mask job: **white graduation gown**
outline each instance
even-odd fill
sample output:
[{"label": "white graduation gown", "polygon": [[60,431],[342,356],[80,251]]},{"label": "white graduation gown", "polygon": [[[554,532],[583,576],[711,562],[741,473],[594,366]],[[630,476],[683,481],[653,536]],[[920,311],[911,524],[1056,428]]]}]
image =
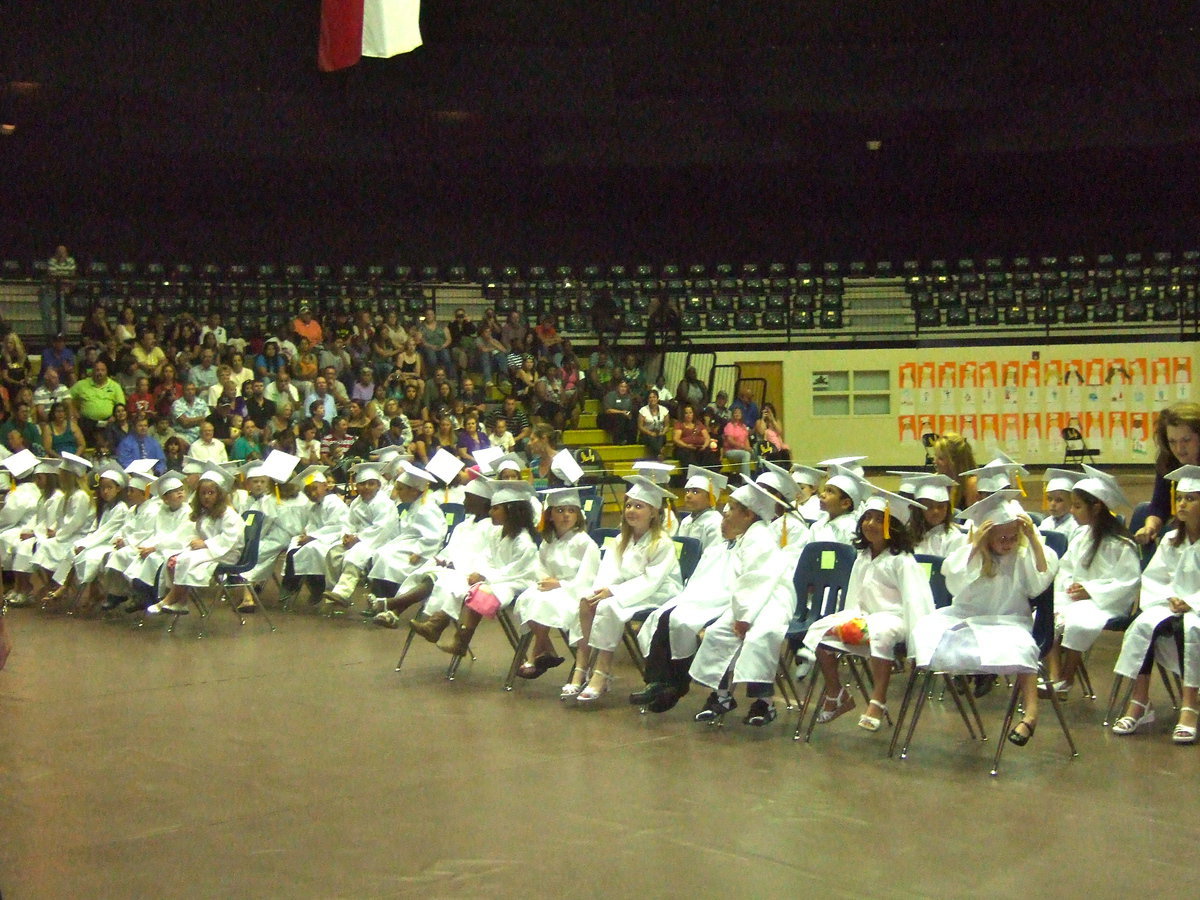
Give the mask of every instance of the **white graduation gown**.
[{"label": "white graduation gown", "polygon": [[341,537],[347,532],[349,520],[349,509],[342,498],[330,492],[323,499],[319,505],[311,505],[308,520],[302,533],[313,539],[302,545],[298,543],[299,534],[289,542],[288,552],[292,557],[293,572],[297,576],[327,576],[325,560],[333,546],[340,545]]},{"label": "white graduation gown", "polygon": [[[527,630],[530,622],[570,632],[579,630],[579,607],[581,598],[589,593],[598,573],[601,557],[601,550],[585,531],[574,531],[566,539],[544,540],[539,549],[537,569],[533,585],[525,589],[516,599],[515,615],[523,630]],[[551,578],[558,579],[560,587],[542,591],[538,586],[543,581]]]},{"label": "white graduation gown", "polygon": [[106,508],[93,529],[76,540],[74,546],[80,548],[79,552],[64,558],[54,570],[53,577],[56,583],[64,584],[73,566],[78,582],[82,585],[91,583],[98,576],[108,556],[113,550],[113,543],[120,533],[131,514],[131,510],[123,500],[119,500]]},{"label": "white graduation gown", "polygon": [[[652,529],[620,551],[620,536],[603,552],[599,568],[591,589],[585,592],[584,596],[606,588],[613,594],[596,605],[589,641],[590,646],[600,651],[613,651],[620,642],[625,623],[640,609],[655,608],[680,592],[682,586],[678,558],[674,541],[666,534],[655,535]],[[578,625],[569,635],[573,647],[583,637]]]},{"label": "white graduation gown", "polygon": [[23,532],[33,523],[35,515],[42,498],[41,492],[36,483],[29,481],[17,485],[9,491],[0,510],[0,536],[9,531]]},{"label": "white graduation gown", "polygon": [[[768,524],[758,521],[751,524],[744,534],[735,541],[726,573],[731,603],[717,621],[709,627],[690,668],[691,678],[715,690],[732,664],[732,683],[773,683],[781,647],[796,607],[796,596],[793,581],[794,561],[785,548],[780,548],[776,537]],[[744,638],[739,638],[733,628],[734,622],[750,622],[750,627]]]},{"label": "white graduation gown", "polygon": [[702,553],[715,544],[723,542],[721,535],[722,514],[714,508],[710,508],[697,513],[690,514],[681,520],[676,536],[694,538],[699,541]]},{"label": "white graduation gown", "polygon": [[[400,522],[394,502],[380,490],[369,502],[358,496],[350,504],[346,533],[356,535],[359,541],[345,551],[342,565],[354,565],[364,572],[368,570],[377,550],[397,535]],[[340,542],[333,547],[335,558],[340,547]]]},{"label": "white graduation gown", "polygon": [[694,655],[699,645],[699,632],[728,609],[732,600],[733,582],[729,575],[733,560],[730,543],[722,540],[704,551],[691,577],[678,595],[664,603],[647,618],[638,633],[638,642],[644,655],[649,653],[651,642],[663,615],[670,611],[668,626],[672,659],[683,659]]},{"label": "white graduation gown", "polygon": [[[1083,567],[1093,541],[1091,526],[1085,526],[1076,530],[1060,563],[1055,580],[1055,621],[1062,634],[1062,647],[1085,653],[1101,633],[1109,619],[1127,614],[1138,597],[1141,578],[1140,556],[1135,544],[1130,540],[1111,535],[1103,540],[1089,566]],[[1067,587],[1078,582],[1090,595],[1090,599],[1072,600],[1067,593]]]},{"label": "white graduation gown", "polygon": [[804,543],[819,542],[830,542],[851,544],[856,535],[858,518],[854,512],[846,513],[831,519],[827,513],[822,512],[820,516],[813,522],[809,529]]},{"label": "white graduation gown", "polygon": [[1070,512],[1058,518],[1047,516],[1038,526],[1038,530],[1042,532],[1054,531],[1063,534],[1070,541],[1080,528],[1077,521]]},{"label": "white graduation gown", "polygon": [[1035,672],[1037,668],[1038,650],[1031,633],[1033,620],[1029,601],[1050,586],[1057,571],[1057,555],[1042,546],[1047,567],[1045,572],[1037,572],[1033,550],[1023,545],[999,559],[996,574],[990,578],[983,575],[981,557],[970,560],[972,546],[966,545],[954,551],[944,562],[942,569],[948,589],[954,599],[949,606],[935,611],[917,622],[913,632],[914,656],[917,665],[947,672],[1010,674]]},{"label": "white graduation gown", "polygon": [[[902,641],[906,642],[910,652],[913,646],[911,636],[915,623],[935,610],[928,578],[911,553],[893,554],[887,549],[872,559],[869,548],[859,551],[851,572],[843,610],[820,619],[807,632],[804,641],[805,647],[815,651],[819,643],[837,650],[887,660],[894,659],[896,645]],[[868,644],[850,645],[825,636],[827,630],[857,617],[865,618],[867,624]]]},{"label": "white graduation gown", "polygon": [[154,528],[163,503],[159,497],[149,497],[131,509],[113,542],[115,544],[118,539],[124,542],[121,547],[113,549],[104,562],[104,573],[106,588],[110,593],[120,594],[127,590],[124,573],[130,568],[137,557],[136,549],[140,546],[146,545],[147,539],[154,534]]},{"label": "white graduation gown", "polygon": [[[378,549],[370,570],[370,579],[382,579],[402,586],[417,571],[426,572],[447,539],[446,515],[436,498],[442,491],[426,491],[399,515],[396,534]],[[456,543],[463,547],[467,536],[473,533],[477,526],[470,525]],[[413,555],[421,558],[416,564],[411,561]],[[464,525],[465,521],[455,528],[455,533]],[[490,519],[485,518],[487,527],[491,527]]]},{"label": "white graduation gown", "polygon": [[[1131,678],[1137,676],[1149,651],[1154,630],[1162,621],[1173,616],[1169,603],[1171,597],[1177,597],[1192,606],[1193,610],[1200,609],[1200,541],[1190,544],[1185,538],[1182,544],[1175,546],[1178,528],[1160,538],[1156,552],[1142,573],[1139,598],[1140,612],[1125,632],[1120,653],[1114,668],[1116,674]],[[1154,648],[1156,660],[1171,671],[1180,674],[1187,666],[1181,666],[1176,645],[1172,637],[1157,640]],[[1185,640],[1185,664],[1189,655],[1195,657],[1193,675],[1196,681],[1188,681],[1188,672],[1183,672],[1185,685],[1200,685],[1200,651],[1189,652]],[[1184,633],[1187,638],[1187,616],[1195,616],[1195,612],[1184,615]]]},{"label": "white graduation gown", "polygon": [[954,522],[947,522],[928,531],[924,537],[914,548],[914,554],[947,557],[955,550],[967,543],[967,533]]},{"label": "white graduation gown", "polygon": [[153,587],[157,585],[160,570],[167,559],[182,550],[195,535],[195,526],[191,519],[191,506],[184,502],[177,510],[172,511],[164,504],[159,506],[152,533],[138,546],[156,548],[143,559],[135,547],[128,566],[124,571],[125,577],[131,582],[136,580]]},{"label": "white graduation gown", "polygon": [[39,542],[33,556],[33,566],[52,572],[56,571],[61,563],[71,561],[74,555],[74,548],[81,538],[85,536],[94,522],[94,506],[91,496],[83,490],[76,490],[67,498],[60,508],[55,534]]},{"label": "white graduation gown", "polygon": [[[511,603],[518,592],[528,587],[536,579],[538,550],[528,531],[522,531],[514,537],[504,538],[500,528],[493,527],[488,536],[486,552],[477,560],[476,572],[483,577],[483,583],[498,599],[502,607]],[[466,579],[473,571],[459,568],[436,567],[428,573],[434,578],[433,589],[424,609],[429,616],[442,611],[455,620],[459,619],[470,587]]]},{"label": "white graduation gown", "polygon": [[229,505],[218,518],[203,513],[195,523],[194,533],[189,540],[199,537],[205,541],[206,546],[199,549],[184,549],[176,555],[174,573],[165,570],[164,589],[173,584],[190,587],[203,587],[208,586],[218,565],[236,562],[244,545],[245,523],[236,510]]},{"label": "white graduation gown", "polygon": [[55,490],[52,495],[38,506],[32,523],[28,530],[32,532],[32,536],[22,539],[18,531],[11,531],[5,535],[3,546],[5,568],[18,572],[29,573],[33,571],[33,560],[38,544],[46,540],[51,529],[56,528],[60,520],[65,498],[61,491]]}]

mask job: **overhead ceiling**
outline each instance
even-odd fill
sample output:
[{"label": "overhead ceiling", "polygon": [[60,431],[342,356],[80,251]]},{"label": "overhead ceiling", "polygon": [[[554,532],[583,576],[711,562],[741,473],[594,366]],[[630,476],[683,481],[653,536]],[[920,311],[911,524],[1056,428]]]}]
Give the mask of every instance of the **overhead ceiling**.
[{"label": "overhead ceiling", "polygon": [[318,3],[93,1],[86,4],[25,3],[0,8],[0,77],[11,86],[3,110],[19,130],[0,142],[0,179],[19,201],[0,211],[0,246],[35,252],[61,239],[119,253],[471,260],[744,254],[833,256],[1018,250],[1037,243],[1122,246],[1185,241],[1195,230],[1200,106],[1200,39],[1195,12],[1159,18],[1143,4],[625,2],[621,0],[423,0],[424,47],[409,55],[326,76],[314,68]]}]

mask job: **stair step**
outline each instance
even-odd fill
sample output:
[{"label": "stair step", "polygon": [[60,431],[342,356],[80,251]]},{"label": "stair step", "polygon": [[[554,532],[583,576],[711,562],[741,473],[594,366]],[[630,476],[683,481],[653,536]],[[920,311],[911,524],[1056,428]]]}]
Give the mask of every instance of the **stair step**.
[{"label": "stair step", "polygon": [[564,432],[563,439],[564,443],[571,446],[593,446],[605,443],[608,439],[607,434],[601,429],[595,428],[581,427]]}]

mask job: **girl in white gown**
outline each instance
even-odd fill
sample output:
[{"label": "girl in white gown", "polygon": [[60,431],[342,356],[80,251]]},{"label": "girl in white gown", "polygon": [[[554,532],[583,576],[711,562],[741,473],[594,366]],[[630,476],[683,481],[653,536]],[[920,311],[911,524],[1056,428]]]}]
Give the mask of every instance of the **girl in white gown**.
[{"label": "girl in white gown", "polygon": [[1116,674],[1135,680],[1126,713],[1113,724],[1112,731],[1119,735],[1130,735],[1155,721],[1155,712],[1149,701],[1151,673],[1156,660],[1170,670],[1184,675],[1178,722],[1173,733],[1173,741],[1183,744],[1195,743],[1197,734],[1198,689],[1200,685],[1200,513],[1200,466],[1185,465],[1167,474],[1165,478],[1176,482],[1176,527],[1161,538],[1154,556],[1142,574],[1140,596],[1140,613],[1126,631],[1115,669]]},{"label": "girl in white gown", "polygon": [[[48,596],[48,600],[57,601],[64,597],[74,583],[88,590],[92,587],[130,514],[130,510],[123,497],[128,483],[128,476],[116,463],[99,470],[95,513],[89,530],[76,538],[72,555],[61,560],[53,573],[53,580],[57,586]],[[92,597],[81,598],[80,606],[87,609],[93,605]]]},{"label": "girl in white gown", "polygon": [[521,678],[534,679],[562,663],[564,659],[555,654],[550,632],[554,628],[569,632],[578,628],[579,600],[593,584],[600,564],[600,549],[587,532],[579,491],[573,487],[543,491],[547,522],[539,551],[535,584],[523,591],[516,600],[515,613],[521,629],[532,631],[534,636],[525,662],[516,673]]},{"label": "girl in white gown", "polygon": [[1037,693],[1038,646],[1033,638],[1030,602],[1050,586],[1057,571],[1058,558],[1046,549],[1031,521],[1017,501],[1019,490],[998,490],[962,513],[975,527],[967,543],[945,559],[942,570],[953,602],[918,621],[913,630],[914,655],[917,666],[958,674],[1017,674],[1025,714],[1008,736],[1013,743],[1024,746],[1032,736],[1038,716]]},{"label": "girl in white gown", "polygon": [[818,723],[830,722],[856,706],[853,697],[840,679],[838,652],[868,657],[873,683],[871,698],[857,725],[868,731],[878,731],[888,711],[886,704],[888,686],[898,643],[905,642],[910,648],[913,624],[934,610],[928,577],[914,558],[908,520],[921,514],[920,504],[872,486],[873,493],[862,506],[854,546],[858,553],[850,576],[843,610],[818,620],[808,631],[803,644],[815,653],[826,683]]},{"label": "girl in white gown", "polygon": [[1091,647],[1110,619],[1128,614],[1138,598],[1141,575],[1140,557],[1137,547],[1127,529],[1113,513],[1112,507],[1130,505],[1113,477],[1086,465],[1086,477],[1076,482],[1072,491],[1071,512],[1078,525],[1060,562],[1055,584],[1056,645],[1049,659],[1053,688],[1061,694],[1069,691],[1083,654]]},{"label": "girl in white gown", "polygon": [[945,557],[966,543],[967,533],[953,520],[950,493],[957,483],[946,475],[935,474],[919,476],[912,479],[913,499],[921,504],[922,510],[913,516],[910,522],[914,545],[913,554]]},{"label": "girl in white gown", "polygon": [[86,485],[86,473],[92,467],[90,461],[64,450],[61,456],[58,474],[60,496],[62,501],[56,519],[43,540],[39,541],[31,559],[32,565],[47,593],[45,599],[51,600],[52,573],[64,562],[69,563],[73,556],[76,543],[84,537],[94,524],[94,504]]}]

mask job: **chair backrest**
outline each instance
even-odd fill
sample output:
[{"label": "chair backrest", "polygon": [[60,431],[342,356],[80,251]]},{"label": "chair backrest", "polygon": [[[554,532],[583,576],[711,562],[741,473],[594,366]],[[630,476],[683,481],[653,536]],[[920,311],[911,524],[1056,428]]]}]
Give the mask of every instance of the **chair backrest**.
[{"label": "chair backrest", "polygon": [[257,565],[259,553],[259,545],[265,518],[259,510],[247,510],[242,517],[245,524],[243,546],[236,562],[220,567],[226,571],[237,573],[248,571]]},{"label": "chair backrest", "polygon": [[1061,436],[1063,440],[1069,443],[1077,442],[1083,444],[1083,438],[1079,429],[1073,426],[1066,426],[1061,431]]},{"label": "chair backrest", "polygon": [[441,508],[445,517],[448,532],[452,530],[465,519],[465,508],[463,504],[453,503],[441,504]]},{"label": "chair backrest", "polygon": [[581,487],[579,491],[585,523],[585,528],[590,531],[599,528],[603,509],[603,502],[595,487],[589,486]]},{"label": "chair backrest", "polygon": [[1044,531],[1040,533],[1045,545],[1052,550],[1060,559],[1065,555],[1068,544],[1068,539],[1066,535],[1060,532],[1054,531]]},{"label": "chair backrest", "polygon": [[612,528],[596,528],[589,531],[589,535],[598,546],[603,550],[620,535],[620,530]]},{"label": "chair backrest", "polygon": [[942,608],[950,605],[952,598],[948,590],[942,570],[943,557],[935,555],[917,554],[915,558],[917,562],[927,574],[935,608]]},{"label": "chair backrest", "polygon": [[851,571],[857,555],[854,549],[848,544],[833,542],[812,542],[803,547],[793,578],[797,599],[797,614],[807,609],[807,618],[817,618],[837,612],[843,605]]},{"label": "chair backrest", "polygon": [[679,562],[681,580],[686,583],[695,570],[701,556],[703,549],[698,539],[690,537],[673,537]]}]

